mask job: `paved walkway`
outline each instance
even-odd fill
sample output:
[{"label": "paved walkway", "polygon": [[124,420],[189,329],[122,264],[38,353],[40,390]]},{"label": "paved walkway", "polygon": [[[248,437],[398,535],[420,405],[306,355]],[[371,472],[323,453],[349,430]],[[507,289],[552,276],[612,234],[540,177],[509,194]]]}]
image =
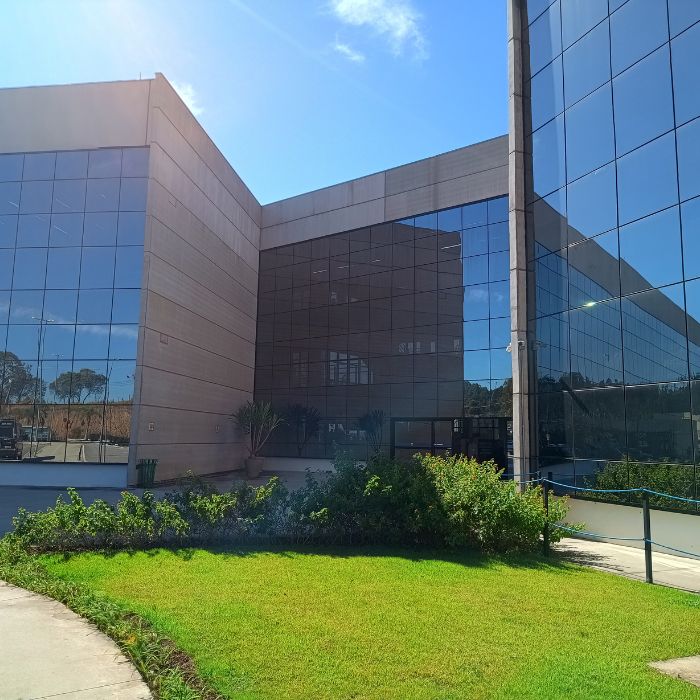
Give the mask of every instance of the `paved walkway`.
[{"label": "paved walkway", "polygon": [[5,700],[34,700],[56,698],[60,700],[150,700],[152,696],[139,674],[118,648],[115,643],[86,621],[58,602],[10,585],[0,581],[0,699]]},{"label": "paved walkway", "polygon": [[[644,550],[636,548],[582,539],[566,538],[554,545],[553,549],[572,561],[633,579],[645,581],[645,561]],[[652,558],[654,583],[700,593],[700,559],[695,559],[654,552]]]}]

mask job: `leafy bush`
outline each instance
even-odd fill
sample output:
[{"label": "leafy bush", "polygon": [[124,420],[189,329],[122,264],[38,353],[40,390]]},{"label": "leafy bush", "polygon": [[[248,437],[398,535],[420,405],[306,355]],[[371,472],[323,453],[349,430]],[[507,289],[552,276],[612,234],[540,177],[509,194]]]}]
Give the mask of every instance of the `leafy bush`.
[{"label": "leafy bush", "polygon": [[[463,456],[435,457],[417,454],[410,462],[405,463],[379,456],[364,465],[341,459],[336,462],[336,472],[322,482],[308,475],[306,487],[293,494],[290,505],[291,521],[297,537],[342,542],[370,542],[475,548],[487,551],[524,551],[536,549],[546,520],[552,524],[565,518],[567,507],[567,499],[551,499],[548,517],[544,509],[541,487],[530,488],[520,494],[513,481],[501,479],[501,472],[493,462],[481,463]],[[552,542],[558,539],[561,531],[552,529]]]},{"label": "leafy bush", "polygon": [[160,545],[208,542],[232,538],[271,534],[280,523],[279,513],[283,512],[287,494],[277,478],[272,478],[267,485],[256,488],[243,485],[223,494],[195,479],[186,480],[177,491],[165,494],[159,500],[148,490],[140,496],[124,491],[115,507],[100,499],[87,506],[75,489],[68,489],[68,503],[59,495],[55,506],[43,512],[29,512],[22,508],[13,520],[14,530],[8,537],[25,549],[42,552],[137,548]]},{"label": "leafy bush", "polygon": [[[320,479],[308,473],[305,486],[290,495],[275,477],[258,489],[242,485],[222,494],[196,477],[185,480],[177,490],[157,499],[149,491],[140,496],[125,492],[114,508],[101,499],[87,506],[74,489],[70,489],[68,503],[59,497],[55,506],[37,514],[21,510],[14,520],[15,530],[8,537],[24,551],[77,551],[89,549],[116,549],[276,538],[287,542],[366,543],[463,547],[499,552],[535,550],[546,521],[552,524],[565,518],[567,499],[551,499],[548,517],[544,510],[540,487],[518,492],[513,481],[504,480],[493,461],[482,464],[463,456],[433,457],[419,454],[407,463],[377,455],[365,465],[343,457],[337,458],[334,472]],[[551,528],[553,542],[561,531]]]}]

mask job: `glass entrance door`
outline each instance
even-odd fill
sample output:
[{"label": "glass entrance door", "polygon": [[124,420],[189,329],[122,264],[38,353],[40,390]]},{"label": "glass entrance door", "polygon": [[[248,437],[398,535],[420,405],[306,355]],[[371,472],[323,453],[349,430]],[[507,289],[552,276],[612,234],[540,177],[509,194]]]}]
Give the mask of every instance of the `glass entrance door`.
[{"label": "glass entrance door", "polygon": [[418,451],[432,454],[443,454],[453,449],[453,431],[455,421],[448,419],[393,419],[392,424],[391,455],[401,458],[409,458]]}]

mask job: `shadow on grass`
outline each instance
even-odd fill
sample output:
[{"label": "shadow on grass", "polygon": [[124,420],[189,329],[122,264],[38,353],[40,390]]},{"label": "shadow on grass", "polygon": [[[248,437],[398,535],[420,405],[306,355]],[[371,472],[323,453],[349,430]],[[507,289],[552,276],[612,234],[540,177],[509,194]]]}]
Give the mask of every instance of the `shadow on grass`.
[{"label": "shadow on grass", "polygon": [[[487,568],[499,565],[515,568],[547,571],[552,570],[574,573],[579,571],[579,565],[595,565],[596,555],[587,554],[580,557],[554,552],[547,556],[535,552],[527,553],[486,553],[472,550],[378,545],[327,545],[321,544],[258,543],[254,544],[205,544],[194,546],[163,546],[144,549],[113,550],[84,552],[88,554],[98,554],[107,558],[123,555],[131,557],[141,554],[154,558],[164,553],[172,554],[186,561],[191,561],[200,553],[212,554],[225,559],[246,558],[270,554],[290,559],[300,556],[320,556],[341,559],[366,558],[395,558],[416,563],[435,562],[444,562],[471,568]],[[84,553],[62,553],[61,559],[69,560]]]}]

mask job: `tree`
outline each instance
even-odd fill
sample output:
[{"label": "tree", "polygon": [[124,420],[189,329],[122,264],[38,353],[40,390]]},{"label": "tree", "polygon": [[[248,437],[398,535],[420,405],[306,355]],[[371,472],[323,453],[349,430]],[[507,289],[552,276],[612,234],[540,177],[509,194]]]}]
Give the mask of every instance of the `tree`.
[{"label": "tree", "polygon": [[321,421],[321,416],[318,410],[314,407],[309,407],[298,403],[288,405],[286,412],[287,422],[295,429],[295,433],[298,455],[300,458],[304,449],[310,440],[319,433]]},{"label": "tree", "polygon": [[4,405],[33,403],[37,397],[34,392],[43,394],[42,387],[38,386],[38,378],[33,374],[31,365],[20,360],[13,352],[0,352],[0,368],[4,363],[4,371],[0,375],[0,412]]},{"label": "tree", "polygon": [[357,419],[355,426],[357,429],[363,431],[368,443],[375,454],[380,452],[383,439],[384,413],[382,410],[373,410]]},{"label": "tree", "polygon": [[100,394],[104,392],[107,381],[107,377],[88,368],[82,368],[75,372],[71,371],[62,373],[48,386],[58,399],[65,401],[69,400],[74,403],[86,403],[90,398],[101,399]]},{"label": "tree", "polygon": [[272,405],[266,402],[255,402],[247,401],[234,412],[232,416],[236,424],[243,433],[249,437],[249,451],[251,459],[257,457],[262,448],[273,432],[284,420],[274,412]]}]

